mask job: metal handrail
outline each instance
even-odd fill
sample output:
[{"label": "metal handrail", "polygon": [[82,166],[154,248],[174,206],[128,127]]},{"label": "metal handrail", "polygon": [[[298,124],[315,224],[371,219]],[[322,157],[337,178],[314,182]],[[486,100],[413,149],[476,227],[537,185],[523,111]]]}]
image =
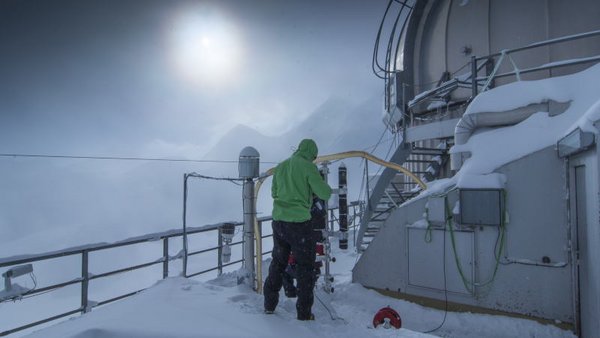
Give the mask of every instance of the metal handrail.
[{"label": "metal handrail", "polygon": [[[80,314],[88,312],[93,308],[105,305],[139,293],[145,290],[145,288],[99,302],[89,302],[88,295],[89,281],[107,277],[156,265],[163,264],[162,278],[168,278],[169,262],[183,257],[181,252],[174,256],[169,256],[168,243],[171,238],[183,236],[183,230],[172,230],[167,232],[150,234],[113,243],[107,243],[95,244],[42,254],[6,258],[0,260],[0,268],[76,255],[81,255],[82,277],[32,290],[23,296],[27,297],[56,290],[71,285],[81,283],[81,306],[75,309],[18,327],[0,332],[1,337],[79,313]],[[88,265],[89,261],[88,256],[90,252],[105,250],[126,246],[163,240],[163,254],[161,258],[153,261],[97,274],[90,274]],[[223,246],[221,242],[220,223],[196,228],[191,228],[186,231],[188,235],[214,231],[218,231],[219,245],[205,249],[188,253],[188,256],[196,255],[217,250],[218,254],[217,266],[188,275],[189,278],[217,270],[221,275],[223,268],[237,264],[242,263],[242,259],[223,264],[221,258],[221,253]],[[270,216],[256,218],[261,229],[264,223],[273,220]],[[354,210],[354,219],[356,215],[356,208],[361,206],[360,202],[350,202],[348,206]],[[241,245],[243,241],[238,241],[230,244],[230,246]],[[229,222],[237,226],[242,226],[243,222]],[[261,252],[261,256],[269,254],[273,251]],[[261,235],[261,238],[267,238],[273,235]]]},{"label": "metal handrail", "polygon": [[[592,31],[583,33],[570,35],[562,37],[546,40],[534,43],[524,46],[511,49],[504,50],[504,53],[507,54],[513,53],[545,46],[565,42],[586,38],[596,36],[600,36],[600,30],[595,30],[597,31]],[[476,58],[477,61],[483,60],[492,57],[496,57],[502,55],[503,51],[495,53],[489,55]]]},{"label": "metal handrail", "polygon": [[489,84],[496,78],[522,74],[545,70],[562,67],[580,64],[600,61],[600,55],[591,57],[554,62],[548,64],[521,70],[516,70],[498,75],[494,73],[483,77],[478,77],[476,69],[478,69],[477,65],[478,61],[485,60],[487,64],[487,61],[499,56],[501,61],[504,56],[509,56],[514,53],[565,42],[583,39],[596,36],[600,36],[600,30],[566,36],[534,43],[524,46],[511,49],[507,49],[486,56],[478,57],[472,56],[471,63],[471,85],[472,93],[471,100],[478,94],[479,82],[484,81]]},{"label": "metal handrail", "polygon": [[[478,57],[474,56],[471,57],[471,73],[469,77],[470,82],[456,78],[447,81],[431,89],[424,91],[416,96],[408,103],[408,107],[411,108],[443,91],[442,88],[453,82],[458,84],[461,89],[466,83],[472,89],[472,96],[465,101],[471,100],[478,94],[480,83],[488,81],[490,75],[493,75],[492,80],[494,79],[546,70],[575,65],[594,62],[600,62],[600,55],[563,61],[552,62],[547,64],[515,71],[506,72],[501,74],[492,74],[484,76],[476,76],[487,63],[490,60],[503,55],[508,55],[528,50],[560,43],[583,39],[596,36],[600,36],[600,30],[596,30],[588,32],[561,37],[542,41],[519,47],[505,50],[487,55]],[[481,64],[478,61],[486,61]]]},{"label": "metal handrail", "polygon": [[[163,278],[168,277],[168,263],[181,257],[180,254],[173,256],[168,255],[168,242],[170,238],[178,237],[183,235],[183,231],[177,230],[158,234],[151,234],[109,244],[103,243],[74,248],[51,253],[30,255],[13,259],[9,258],[0,260],[0,267],[5,267],[76,255],[82,255],[82,276],[68,281],[51,285],[33,290],[23,295],[28,297],[47,292],[57,290],[63,287],[80,283],[82,287],[81,298],[81,306],[75,309],[12,329],[0,332],[0,337],[4,336],[75,314],[89,312],[92,308],[110,303],[136,294],[146,289],[145,288],[109,299],[88,304],[88,286],[89,281],[144,268],[163,263]],[[114,270],[96,275],[89,273],[88,260],[88,254],[92,252],[151,242],[155,242],[163,240],[163,257],[155,261],[145,263]],[[219,231],[219,224],[189,229],[187,234],[195,234],[213,231]],[[242,262],[238,260],[227,264],[220,264],[213,268],[195,273],[190,276],[195,276],[216,270],[222,271],[223,267]],[[221,245],[192,253],[188,255],[193,255],[222,249]],[[258,219],[260,224],[271,219],[269,217],[262,217]],[[234,222],[234,226],[241,226],[242,222]],[[242,241],[230,245],[240,245]]]},{"label": "metal handrail", "polygon": [[[600,55],[596,56],[569,60],[568,62],[552,62],[541,66],[522,69],[519,70],[518,74],[524,74],[539,71],[558,68],[568,66],[600,61]],[[510,76],[516,75],[517,72],[513,71],[499,74],[494,76],[495,79]],[[477,81],[483,81],[487,80],[487,77],[477,77]]]}]

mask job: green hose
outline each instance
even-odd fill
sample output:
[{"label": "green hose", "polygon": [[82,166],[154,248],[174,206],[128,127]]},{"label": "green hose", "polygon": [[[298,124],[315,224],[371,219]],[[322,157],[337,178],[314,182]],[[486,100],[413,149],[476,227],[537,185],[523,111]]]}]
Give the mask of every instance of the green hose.
[{"label": "green hose", "polygon": [[456,245],[453,226],[452,223],[452,215],[448,204],[447,195],[445,197],[446,225],[450,231],[451,237],[451,241],[456,264],[459,273],[466,289],[471,293],[473,293],[473,288],[485,286],[491,284],[495,279],[500,264],[500,260],[505,244],[505,217],[506,195],[505,190],[502,190],[503,203],[501,212],[500,227],[499,229],[500,233],[500,244],[494,254],[496,262],[492,276],[487,281],[480,283],[476,283],[468,280],[463,271],[461,263],[456,250]]}]

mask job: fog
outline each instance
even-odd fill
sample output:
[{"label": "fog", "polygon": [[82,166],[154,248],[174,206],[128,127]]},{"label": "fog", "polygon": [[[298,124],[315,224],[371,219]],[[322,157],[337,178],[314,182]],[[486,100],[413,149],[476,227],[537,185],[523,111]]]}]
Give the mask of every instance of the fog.
[{"label": "fog", "polygon": [[[301,138],[313,137],[320,146],[321,154],[369,147],[378,140],[384,126],[380,122],[382,84],[370,73],[371,48],[384,3],[348,1],[342,5],[335,1],[93,1],[83,2],[66,0],[47,2],[29,0],[0,3],[0,154],[25,154],[168,158],[235,161],[242,147],[253,144],[261,153],[261,171],[288,157]],[[0,257],[48,251],[86,243],[111,241],[181,227],[183,173],[192,172],[223,177],[237,175],[237,163],[172,162],[10,157],[0,157]],[[190,183],[190,222],[196,225],[241,217],[241,188],[230,184],[202,181]],[[262,215],[271,212],[267,192],[259,204]]]},{"label": "fog", "polygon": [[[260,152],[262,173],[289,156],[302,138],[314,138],[322,154],[351,150],[371,150],[377,142],[376,154],[383,158],[393,143],[381,122],[383,84],[371,72],[371,54],[378,24],[385,6],[385,1],[219,1],[7,0],[0,3],[0,258],[48,252],[86,244],[109,242],[182,227],[183,174],[193,172],[215,177],[237,177],[237,158],[242,147],[253,146]],[[242,218],[241,187],[228,182],[193,179],[189,182],[188,226],[197,226]],[[0,331],[78,307],[80,292],[78,284],[28,300],[0,304],[0,316],[5,319]],[[158,259],[162,249],[160,241],[90,255],[90,272],[96,274]],[[90,283],[90,300],[100,301],[151,285],[162,273],[159,265]],[[80,257],[76,255],[33,264],[39,288],[75,278],[81,274]],[[364,167],[361,160],[347,160],[351,200],[359,197]],[[83,157],[112,157],[201,160],[187,162],[23,156],[32,154]],[[261,216],[271,214],[270,184],[268,180],[259,195],[258,210]],[[217,264],[214,256],[190,259],[191,272]],[[213,233],[189,240],[195,249],[217,244]],[[180,241],[171,241],[169,255],[176,255],[181,248]],[[335,186],[338,162],[331,165],[330,184]],[[181,261],[171,263],[171,276],[181,273]],[[17,283],[32,288],[34,282],[22,276]],[[237,247],[232,254],[239,259],[240,253]]]}]

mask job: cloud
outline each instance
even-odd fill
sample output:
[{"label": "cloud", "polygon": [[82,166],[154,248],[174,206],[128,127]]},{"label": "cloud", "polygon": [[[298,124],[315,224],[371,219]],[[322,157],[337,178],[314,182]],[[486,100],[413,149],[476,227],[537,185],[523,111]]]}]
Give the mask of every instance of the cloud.
[{"label": "cloud", "polygon": [[181,143],[171,142],[161,139],[155,139],[144,145],[140,152],[141,156],[155,158],[189,159],[198,159],[210,149],[210,145],[205,143],[203,144],[196,144],[188,142]]}]

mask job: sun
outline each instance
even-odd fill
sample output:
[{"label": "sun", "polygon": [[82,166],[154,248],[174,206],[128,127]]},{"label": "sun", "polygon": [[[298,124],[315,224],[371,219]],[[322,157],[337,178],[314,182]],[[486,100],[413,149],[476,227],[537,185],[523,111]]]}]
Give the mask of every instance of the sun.
[{"label": "sun", "polygon": [[175,69],[182,78],[195,83],[210,85],[222,84],[230,81],[238,70],[241,57],[241,49],[236,27],[224,15],[214,8],[198,7],[180,11],[174,18],[170,30],[170,48],[171,59]]}]

